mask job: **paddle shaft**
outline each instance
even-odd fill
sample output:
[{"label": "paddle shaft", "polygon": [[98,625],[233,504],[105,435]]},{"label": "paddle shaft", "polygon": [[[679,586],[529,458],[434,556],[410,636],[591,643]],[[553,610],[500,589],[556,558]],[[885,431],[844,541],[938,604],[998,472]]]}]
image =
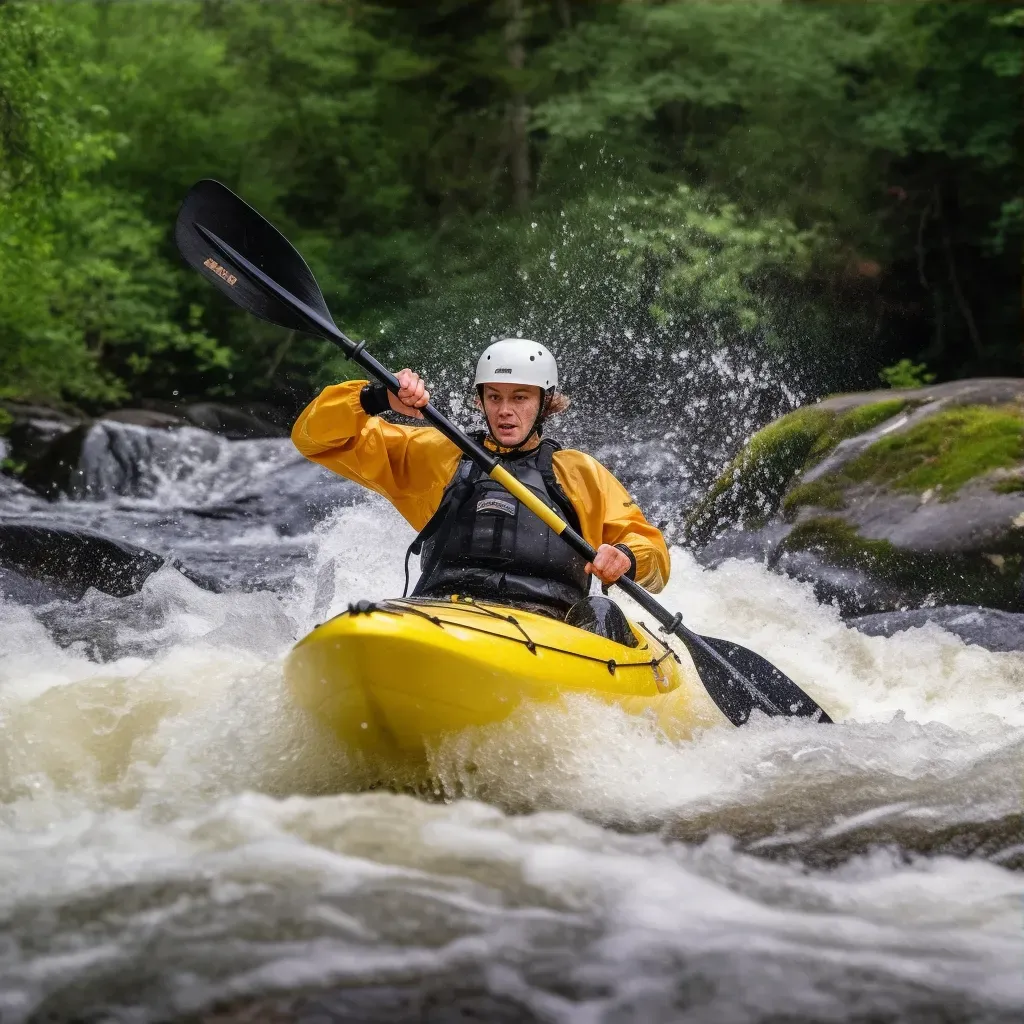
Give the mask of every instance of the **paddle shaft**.
[{"label": "paddle shaft", "polygon": [[[350,360],[357,363],[396,396],[401,388],[398,379],[365,348],[365,342],[356,343],[346,336],[329,317],[325,317],[275,281],[221,238],[201,225],[195,224],[196,230],[217,250],[308,321],[313,333],[334,342]],[[429,403],[419,410],[426,419],[482,469],[534,513],[586,561],[592,562],[596,556],[596,550],[531,491],[501,465],[499,458],[477,443]],[[725,658],[700,636],[683,625],[680,614],[672,614],[635,581],[623,576],[615,584],[654,617],[664,629],[681,639],[693,655],[715,663],[746,691],[754,703],[767,713],[773,715],[786,714],[779,706],[757,688]]]}]

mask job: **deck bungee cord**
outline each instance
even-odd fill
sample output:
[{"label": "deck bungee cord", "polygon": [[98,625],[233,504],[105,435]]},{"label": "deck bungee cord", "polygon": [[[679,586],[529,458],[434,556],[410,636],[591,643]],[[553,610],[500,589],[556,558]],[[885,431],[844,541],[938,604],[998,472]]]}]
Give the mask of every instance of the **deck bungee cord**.
[{"label": "deck bungee cord", "polygon": [[[662,645],[665,651],[660,657],[641,662],[599,658],[570,648],[543,643],[532,638],[514,615],[506,615],[463,598],[450,603],[458,606],[460,611],[509,623],[522,634],[521,638],[489,630],[464,622],[457,621],[430,614],[408,600],[388,599],[379,602],[361,601],[349,604],[348,608],[334,617],[367,615],[377,612],[394,615],[414,614],[442,628],[446,626],[481,633],[489,637],[522,645],[534,655],[539,650],[546,650],[605,666],[612,676],[618,668],[639,668],[655,670],[670,657],[680,663],[679,655],[666,644]],[[422,602],[432,607],[445,607],[443,602]],[[650,637],[650,630],[641,621],[640,625]]]}]

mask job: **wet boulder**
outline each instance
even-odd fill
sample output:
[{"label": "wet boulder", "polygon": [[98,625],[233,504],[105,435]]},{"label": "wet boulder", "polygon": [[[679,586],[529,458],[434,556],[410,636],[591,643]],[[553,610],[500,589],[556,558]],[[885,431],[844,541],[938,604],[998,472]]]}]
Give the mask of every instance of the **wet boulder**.
[{"label": "wet boulder", "polygon": [[211,402],[189,404],[181,408],[181,413],[186,421],[195,426],[233,440],[277,438],[287,437],[289,432],[285,427],[258,415],[250,409]]},{"label": "wet boulder", "polygon": [[82,419],[60,410],[20,403],[5,402],[0,404],[0,416],[8,422],[5,437],[7,447],[6,456],[13,464],[22,465],[41,455],[55,439],[81,423]]},{"label": "wet boulder", "polygon": [[13,418],[7,437],[9,447],[8,456],[19,480],[37,494],[52,500],[61,496],[76,498],[94,497],[91,493],[97,482],[92,471],[105,453],[110,455],[110,468],[119,481],[113,486],[104,488],[115,494],[134,494],[138,463],[152,443],[144,441],[144,431],[179,427],[186,423],[182,418],[149,410],[127,409],[114,411],[97,420],[77,418],[45,408],[6,406]]},{"label": "wet boulder", "polygon": [[20,478],[22,484],[44,497],[52,500],[63,494],[73,494],[79,488],[81,473],[81,457],[82,447],[90,429],[86,423],[79,423],[53,436],[49,441],[34,452],[21,467]]},{"label": "wet boulder", "polygon": [[35,606],[49,604],[54,602],[72,600],[81,595],[75,588],[64,587],[52,579],[36,579],[22,574],[10,568],[0,565],[0,598],[11,603],[28,606]]},{"label": "wet boulder", "polygon": [[51,499],[64,495],[75,497],[90,497],[89,448],[109,448],[120,476],[129,478],[127,488],[116,493],[133,493],[130,481],[134,471],[134,456],[144,453],[125,450],[131,444],[117,443],[118,439],[131,439],[130,433],[112,425],[123,425],[151,430],[182,426],[187,422],[181,417],[144,409],[114,410],[98,420],[73,416],[53,409],[8,403],[3,407],[13,419],[7,434],[7,457],[21,483],[38,494]]},{"label": "wet boulder", "polygon": [[156,410],[127,408],[127,409],[113,410],[103,414],[101,420],[124,423],[140,427],[152,429],[180,427],[188,422],[185,418],[172,413],[162,412]]},{"label": "wet boulder", "polygon": [[776,570],[812,583],[820,600],[835,601],[847,617],[940,605],[982,606],[1013,612],[1024,610],[1024,379],[1001,378],[960,381],[932,387],[837,396],[782,417],[755,435],[688,517],[686,535],[702,561],[711,565],[727,557],[759,557]]},{"label": "wet boulder", "polygon": [[0,570],[6,570],[1,585],[16,597],[20,595],[35,603],[50,593],[55,598],[80,598],[90,587],[118,598],[138,592],[147,578],[165,564],[170,564],[194,583],[208,590],[218,590],[219,586],[215,581],[190,570],[176,561],[155,553],[87,530],[50,527],[28,522],[0,522]]},{"label": "wet boulder", "polygon": [[80,424],[54,439],[41,454],[22,467],[20,479],[25,486],[50,499],[65,496],[75,499],[100,500],[120,496],[151,497],[164,481],[187,472],[195,466],[215,460],[223,443],[213,434],[186,425],[171,430],[105,417],[99,420]]},{"label": "wet boulder", "polygon": [[145,494],[142,478],[146,467],[152,460],[154,442],[163,438],[164,432],[118,420],[85,421],[58,435],[38,454],[22,467],[20,477],[22,483],[37,493],[52,500],[64,495],[76,499]]},{"label": "wet boulder", "polygon": [[265,403],[251,402],[234,405],[211,401],[190,403],[151,399],[144,401],[142,410],[122,410],[133,415],[150,411],[168,416],[182,423],[206,430],[231,440],[261,439],[287,437],[289,433],[292,417],[286,410]]},{"label": "wet boulder", "polygon": [[904,631],[933,624],[960,637],[965,642],[999,652],[1024,651],[1024,613],[1016,613],[972,606],[940,606],[935,607],[872,614],[849,619],[848,623],[867,635],[890,637]]},{"label": "wet boulder", "polygon": [[269,422],[249,410],[216,403],[175,404],[159,402],[160,408],[129,408],[109,411],[97,419],[79,418],[42,407],[4,405],[12,420],[7,432],[5,454],[24,485],[50,500],[63,496],[79,499],[118,496],[150,496],[159,481],[161,463],[172,461],[181,449],[196,449],[196,457],[211,456],[218,436],[227,440],[285,438],[289,431],[283,426]]}]

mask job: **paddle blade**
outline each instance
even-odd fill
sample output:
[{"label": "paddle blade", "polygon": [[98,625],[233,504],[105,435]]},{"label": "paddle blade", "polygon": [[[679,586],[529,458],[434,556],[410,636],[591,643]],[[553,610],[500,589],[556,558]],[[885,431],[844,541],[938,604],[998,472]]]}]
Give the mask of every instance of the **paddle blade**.
[{"label": "paddle blade", "polygon": [[752,651],[730,641],[690,633],[682,637],[698,672],[710,695],[722,712],[737,726],[746,723],[754,709],[771,716],[806,717],[828,723],[833,720],[807,694],[770,662]]},{"label": "paddle blade", "polygon": [[214,180],[204,179],[191,188],[180,208],[175,227],[175,241],[184,259],[212,284],[242,308],[267,321],[288,328],[316,334],[321,333],[311,321],[279,296],[249,270],[216,245],[212,239],[219,239],[274,282],[329,322],[333,322],[316,280],[299,253],[274,226],[225,186]]}]

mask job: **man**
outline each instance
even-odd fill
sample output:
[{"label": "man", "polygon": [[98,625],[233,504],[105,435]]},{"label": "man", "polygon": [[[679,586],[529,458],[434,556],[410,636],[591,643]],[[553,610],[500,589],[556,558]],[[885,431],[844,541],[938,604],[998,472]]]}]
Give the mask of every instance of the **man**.
[{"label": "man", "polygon": [[585,565],[568,544],[467,458],[436,429],[393,424],[378,417],[387,409],[418,419],[430,396],[418,374],[406,368],[397,375],[401,386],[397,397],[382,386],[357,380],[328,387],[301,413],[292,430],[292,440],[304,456],[387,497],[419,534],[409,551],[421,553],[421,577],[412,596],[439,597],[459,594],[543,612],[631,646],[636,642],[619,608],[607,598],[589,596],[591,574],[607,587],[625,574],[655,593],[663,588],[669,574],[669,558],[662,534],[645,519],[621,484],[594,458],[541,437],[547,417],[568,407],[568,399],[558,392],[557,366],[551,353],[538,342],[516,338],[493,343],[480,357],[476,372],[477,401],[489,428],[479,441],[500,456],[506,468],[580,533],[596,551],[594,561]]}]

